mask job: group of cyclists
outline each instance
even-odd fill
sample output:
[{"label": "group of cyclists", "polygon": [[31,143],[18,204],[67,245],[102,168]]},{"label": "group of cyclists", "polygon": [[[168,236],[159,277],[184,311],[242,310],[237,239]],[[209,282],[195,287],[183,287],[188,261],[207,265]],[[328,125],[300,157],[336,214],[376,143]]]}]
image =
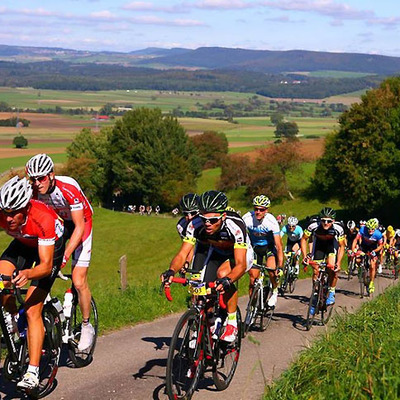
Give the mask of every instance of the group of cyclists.
[{"label": "group of cyclists", "polygon": [[[253,198],[253,209],[242,216],[229,206],[227,197],[223,192],[212,190],[199,195],[192,193],[184,195],[179,203],[183,216],[177,223],[177,230],[182,239],[182,245],[166,271],[161,274],[162,283],[168,286],[177,272],[185,272],[189,266],[194,273],[200,273],[204,282],[215,281],[217,291],[221,292],[227,305],[228,317],[221,339],[230,342],[234,341],[237,334],[236,313],[238,297],[235,283],[248,271],[249,277],[249,295],[261,270],[255,266],[265,263],[272,288],[272,295],[268,301],[268,307],[275,307],[278,299],[279,283],[285,256],[291,253],[295,258],[295,277],[299,275],[301,255],[304,267],[310,265],[313,270],[313,280],[317,280],[319,269],[318,263],[324,261],[333,268],[327,268],[328,276],[328,294],[326,300],[326,306],[334,305],[338,275],[347,249],[348,257],[355,257],[358,263],[361,252],[367,253],[371,259],[369,291],[373,293],[377,265],[381,266],[384,246],[395,250],[398,257],[400,248],[400,230],[395,230],[390,225],[386,231],[376,218],[372,218],[367,221],[360,221],[359,229],[353,221],[348,221],[346,227],[342,221],[336,221],[336,211],[330,207],[324,207],[317,216],[309,217],[307,227],[303,230],[295,216],[289,216],[286,223],[281,226],[275,217],[269,212],[270,200],[266,195],[259,195]],[[282,238],[287,235],[285,248]],[[316,311],[311,308],[311,313]]]},{"label": "group of cyclists", "polygon": [[[34,390],[39,384],[39,367],[44,337],[44,327],[42,317],[44,302],[60,270],[71,258],[72,278],[79,296],[79,303],[82,313],[82,329],[78,349],[83,350],[91,346],[95,332],[89,320],[90,310],[91,294],[87,279],[91,256],[92,240],[92,208],[77,182],[71,177],[55,175],[53,160],[47,154],[37,154],[26,162],[26,177],[15,176],[7,181],[0,189],[0,225],[13,239],[0,258],[0,274],[13,276],[12,282],[4,282],[4,286],[14,286],[21,288],[31,281],[25,300],[24,306],[28,324],[28,343],[29,365],[21,381],[16,384],[20,390]],[[18,311],[14,295],[2,295],[2,305],[11,316],[9,329],[16,333],[18,329],[17,323]]]}]

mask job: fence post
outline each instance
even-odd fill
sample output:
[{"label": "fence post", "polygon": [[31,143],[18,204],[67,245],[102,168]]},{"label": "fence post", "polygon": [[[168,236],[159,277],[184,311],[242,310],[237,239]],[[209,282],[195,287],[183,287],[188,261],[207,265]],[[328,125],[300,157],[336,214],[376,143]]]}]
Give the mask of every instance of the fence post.
[{"label": "fence post", "polygon": [[124,255],[120,257],[119,262],[119,271],[120,275],[121,285],[120,289],[123,291],[125,291],[127,287],[127,259],[126,255]]}]

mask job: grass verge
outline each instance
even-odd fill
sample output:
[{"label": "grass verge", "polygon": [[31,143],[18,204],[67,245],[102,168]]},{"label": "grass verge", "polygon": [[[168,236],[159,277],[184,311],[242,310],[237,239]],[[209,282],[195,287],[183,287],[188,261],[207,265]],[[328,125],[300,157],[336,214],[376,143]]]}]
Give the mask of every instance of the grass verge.
[{"label": "grass verge", "polygon": [[333,327],[307,350],[302,352],[298,358],[286,372],[274,383],[266,388],[263,400],[288,399],[388,399],[400,399],[400,378],[398,374],[400,367],[400,357],[398,357],[398,344],[400,340],[400,289],[398,285],[389,289],[376,299],[363,305],[361,309],[355,314],[346,313],[336,318]]}]

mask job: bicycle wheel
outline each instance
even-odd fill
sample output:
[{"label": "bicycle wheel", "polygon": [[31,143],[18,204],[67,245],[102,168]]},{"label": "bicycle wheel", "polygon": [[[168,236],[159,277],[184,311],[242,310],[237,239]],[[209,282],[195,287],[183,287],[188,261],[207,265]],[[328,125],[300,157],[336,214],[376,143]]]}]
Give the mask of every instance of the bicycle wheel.
[{"label": "bicycle wheel", "polygon": [[[320,287],[319,283],[318,281],[313,284],[312,292],[310,298],[307,312],[306,325],[306,330],[310,330],[313,324],[315,317],[315,315],[319,312],[318,308],[318,302]],[[314,312],[312,312],[312,307],[313,309]]]},{"label": "bicycle wheel", "polygon": [[75,295],[71,311],[69,335],[70,339],[68,341],[68,350],[69,356],[73,364],[77,368],[85,367],[92,362],[98,334],[98,313],[95,301],[91,297],[91,308],[89,320],[93,327],[95,334],[91,346],[83,350],[79,350],[78,346],[80,341],[81,331],[82,315],[80,307],[78,303],[78,297]]},{"label": "bicycle wheel", "polygon": [[295,272],[296,271],[296,267],[294,262],[293,261],[290,267],[289,282],[289,293],[293,293],[295,289],[296,284],[297,276]]},{"label": "bicycle wheel", "polygon": [[347,278],[348,280],[352,279],[352,276],[353,274],[355,261],[353,257],[352,259],[348,264],[348,273]]},{"label": "bicycle wheel", "polygon": [[53,388],[55,377],[57,373],[62,343],[62,329],[61,322],[58,311],[51,304],[46,304],[43,309],[43,318],[45,329],[45,334],[42,351],[42,354],[39,367],[39,374],[40,382],[37,391],[32,391],[32,393],[27,392],[30,397],[37,398],[45,397]]},{"label": "bicycle wheel", "polygon": [[291,261],[287,260],[284,265],[283,274],[283,280],[281,280],[280,285],[280,290],[282,295],[284,295],[284,294],[287,290],[289,282],[290,268],[290,262]]},{"label": "bicycle wheel", "polygon": [[333,304],[328,306],[327,307],[326,302],[328,295],[328,286],[324,284],[323,290],[323,294],[321,297],[320,303],[321,311],[321,321],[323,325],[327,324],[332,314],[333,308]]},{"label": "bicycle wheel", "polygon": [[178,322],[176,327],[172,336],[168,354],[166,372],[166,388],[167,394],[170,400],[183,399],[190,399],[195,390],[203,368],[203,338],[199,338],[200,331],[200,320],[198,312],[194,309],[190,309],[184,313]]},{"label": "bicycle wheel", "polygon": [[215,386],[220,391],[224,390],[228,387],[232,380],[236,370],[240,354],[242,333],[242,323],[240,310],[238,306],[237,311],[237,319],[238,333],[235,341],[231,343],[219,340],[215,343],[214,350],[214,354],[215,366],[212,373]]},{"label": "bicycle wheel", "polygon": [[272,295],[272,288],[268,285],[267,285],[263,287],[263,301],[264,303],[262,307],[260,306],[261,313],[260,320],[260,331],[265,331],[269,325],[271,321],[274,311],[274,307],[269,307],[268,305],[268,301]]},{"label": "bicycle wheel", "polygon": [[258,284],[256,284],[253,289],[253,291],[248,303],[246,311],[246,315],[244,323],[244,334],[245,336],[248,332],[251,326],[255,323],[257,315],[260,293],[260,288]]},{"label": "bicycle wheel", "polygon": [[359,266],[358,275],[359,283],[360,297],[363,298],[364,296],[365,278],[365,269],[363,266]]}]

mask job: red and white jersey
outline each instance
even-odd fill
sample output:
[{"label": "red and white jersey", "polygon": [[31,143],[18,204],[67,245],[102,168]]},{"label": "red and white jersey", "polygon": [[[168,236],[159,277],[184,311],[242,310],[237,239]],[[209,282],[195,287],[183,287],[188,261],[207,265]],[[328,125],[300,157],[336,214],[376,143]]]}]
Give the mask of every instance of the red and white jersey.
[{"label": "red and white jersey", "polygon": [[55,211],[42,202],[32,199],[30,201],[25,222],[15,231],[9,231],[5,213],[0,213],[0,227],[5,229],[6,233],[29,247],[38,247],[38,245],[46,246],[55,244],[56,240],[62,237],[64,230],[63,220],[57,215]]},{"label": "red and white jersey", "polygon": [[64,176],[55,176],[55,187],[51,192],[43,195],[38,193],[37,198],[55,210],[58,215],[67,221],[72,221],[71,212],[77,210],[83,210],[84,212],[85,223],[91,223],[93,211],[89,202],[80,187],[77,181],[70,177]]}]

